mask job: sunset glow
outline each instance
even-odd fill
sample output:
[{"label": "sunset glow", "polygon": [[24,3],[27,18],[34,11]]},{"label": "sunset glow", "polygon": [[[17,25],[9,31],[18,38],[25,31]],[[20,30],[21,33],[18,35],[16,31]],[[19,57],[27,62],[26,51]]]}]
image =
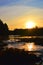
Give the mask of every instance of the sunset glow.
[{"label": "sunset glow", "polygon": [[26,22],[26,28],[30,28],[30,29],[35,27],[36,25],[33,21],[30,21]]},{"label": "sunset glow", "polygon": [[[24,28],[32,28],[35,27],[35,25],[39,27],[43,27],[43,0],[0,0],[0,18],[3,21],[3,23],[7,23],[8,26],[9,28],[9,30],[13,30],[17,28],[20,29],[21,28],[24,29]],[[34,23],[33,23],[34,20]],[[32,21],[30,22],[30,21]],[[35,24],[35,23],[37,23]],[[31,22],[32,22],[32,23]],[[26,23],[26,24],[25,24]],[[36,24],[37,24],[37,25]]]}]

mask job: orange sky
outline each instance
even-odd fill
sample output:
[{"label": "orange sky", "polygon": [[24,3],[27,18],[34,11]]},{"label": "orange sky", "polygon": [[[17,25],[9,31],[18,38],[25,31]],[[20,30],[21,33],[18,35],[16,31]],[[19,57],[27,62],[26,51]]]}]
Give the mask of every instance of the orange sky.
[{"label": "orange sky", "polygon": [[[28,21],[29,22],[29,21],[33,21],[34,23],[36,23],[36,26],[38,26],[38,27],[43,27],[43,6],[42,6],[43,5],[43,1],[40,0],[39,2],[38,0],[31,0],[31,1],[30,0],[25,0],[25,1],[23,0],[18,1],[16,0],[16,2],[14,0],[11,0],[10,3],[9,2],[3,3],[8,0],[5,0],[3,2],[1,2],[2,0],[0,2],[2,3],[2,5],[0,5],[0,18],[3,21],[3,23],[7,23],[7,24],[10,30],[16,29],[15,28],[26,28],[26,22]],[[12,1],[14,1],[14,3]],[[8,3],[10,4],[8,5]],[[15,3],[15,4],[14,3]]]}]

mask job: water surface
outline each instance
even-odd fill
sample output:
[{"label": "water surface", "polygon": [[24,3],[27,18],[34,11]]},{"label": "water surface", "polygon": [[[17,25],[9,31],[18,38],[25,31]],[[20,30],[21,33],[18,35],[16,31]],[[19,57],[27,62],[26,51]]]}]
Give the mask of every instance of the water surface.
[{"label": "water surface", "polygon": [[[39,43],[39,41],[37,42],[31,41],[25,42],[27,41],[21,41],[23,38],[23,40],[26,39],[24,40],[28,39],[26,40],[31,39],[29,40],[34,39],[39,39],[37,40],[42,39],[43,39],[43,36],[19,36],[9,35],[9,36],[2,39],[1,36],[0,38],[3,40],[1,40],[0,44],[0,48],[2,44],[3,45],[3,50],[6,50],[6,48],[12,48],[25,49],[23,50],[30,52],[28,53],[33,53],[37,55],[37,56],[41,56],[41,57],[43,61],[43,46],[36,43]],[[40,43],[41,44],[43,44],[42,40]],[[3,42],[4,43],[2,43],[2,42]]]}]

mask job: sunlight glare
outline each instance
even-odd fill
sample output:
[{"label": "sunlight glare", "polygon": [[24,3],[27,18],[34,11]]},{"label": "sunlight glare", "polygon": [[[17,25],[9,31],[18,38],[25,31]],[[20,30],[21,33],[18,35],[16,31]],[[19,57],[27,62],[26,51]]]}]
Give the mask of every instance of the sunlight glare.
[{"label": "sunlight glare", "polygon": [[28,51],[32,51],[34,47],[34,43],[29,43],[31,44],[27,45],[28,47]]},{"label": "sunlight glare", "polygon": [[30,29],[35,27],[36,25],[36,23],[32,21],[27,21],[26,24],[26,28],[29,28]]}]

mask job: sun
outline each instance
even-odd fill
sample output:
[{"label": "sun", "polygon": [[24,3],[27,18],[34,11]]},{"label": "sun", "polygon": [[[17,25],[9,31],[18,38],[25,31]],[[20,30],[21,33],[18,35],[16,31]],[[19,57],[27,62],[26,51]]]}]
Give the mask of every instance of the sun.
[{"label": "sun", "polygon": [[36,25],[36,23],[32,21],[27,21],[25,26],[27,26],[25,27],[30,29],[35,27]]}]

